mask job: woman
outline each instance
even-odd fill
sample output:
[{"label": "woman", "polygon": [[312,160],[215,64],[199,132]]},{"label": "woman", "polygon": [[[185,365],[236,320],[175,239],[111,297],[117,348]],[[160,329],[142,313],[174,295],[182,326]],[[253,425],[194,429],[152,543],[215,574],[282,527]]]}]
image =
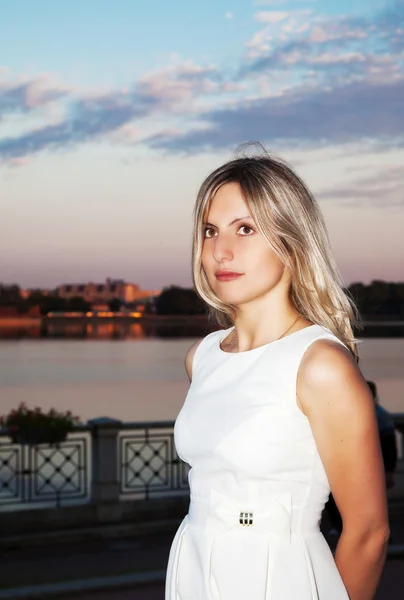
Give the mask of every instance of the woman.
[{"label": "woman", "polygon": [[[389,531],[382,460],[372,397],[357,365],[357,352],[353,336],[354,308],[343,290],[332,259],[324,223],[316,202],[301,179],[282,160],[266,155],[234,159],[211,173],[200,187],[194,213],[193,271],[195,287],[223,329],[212,333],[195,343],[186,355],[185,364],[191,385],[174,427],[175,445],[180,458],[189,464],[190,508],[176,533],[169,554],[166,583],[166,600],[370,600],[374,595],[383,567]],[[331,489],[342,516],[343,530],[334,557],[319,529],[320,516]]]}]

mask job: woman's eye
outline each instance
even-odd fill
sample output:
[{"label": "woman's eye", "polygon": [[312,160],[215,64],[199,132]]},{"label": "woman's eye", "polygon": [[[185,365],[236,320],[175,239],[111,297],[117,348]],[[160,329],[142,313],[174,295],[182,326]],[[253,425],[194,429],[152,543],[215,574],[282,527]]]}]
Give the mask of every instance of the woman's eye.
[{"label": "woman's eye", "polygon": [[206,238],[212,237],[213,233],[214,235],[214,230],[212,228],[208,227],[204,229],[206,230],[205,231],[204,234]]},{"label": "woman's eye", "polygon": [[250,230],[246,232],[244,231],[243,235],[250,235],[253,230],[250,226],[246,225],[242,225],[239,230]]}]

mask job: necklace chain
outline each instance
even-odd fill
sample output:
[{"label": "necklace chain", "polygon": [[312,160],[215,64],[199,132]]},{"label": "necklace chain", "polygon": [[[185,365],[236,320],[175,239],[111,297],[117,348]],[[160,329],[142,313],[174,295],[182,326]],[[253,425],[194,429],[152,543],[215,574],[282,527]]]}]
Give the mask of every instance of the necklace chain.
[{"label": "necklace chain", "polygon": [[[274,340],[272,341],[277,341],[283,338],[292,328],[297,322],[300,318],[300,315],[297,315],[296,319],[291,324],[282,335]],[[233,338],[229,344],[228,348],[232,348],[236,341],[237,337],[236,329],[234,329],[232,333],[236,335],[233,335]]]}]

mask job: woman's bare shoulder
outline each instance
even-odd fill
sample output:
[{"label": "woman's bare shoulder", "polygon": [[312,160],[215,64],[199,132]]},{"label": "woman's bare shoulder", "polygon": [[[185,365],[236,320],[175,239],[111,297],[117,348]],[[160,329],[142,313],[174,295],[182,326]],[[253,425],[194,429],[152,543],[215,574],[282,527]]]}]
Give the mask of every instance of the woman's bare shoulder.
[{"label": "woman's bare shoulder", "polygon": [[189,349],[186,354],[185,359],[185,367],[190,383],[192,379],[192,368],[193,358],[196,351],[198,347],[203,340],[205,338],[200,338],[202,339],[197,340]]},{"label": "woman's bare shoulder", "polygon": [[351,353],[347,348],[336,340],[328,339],[318,339],[312,344],[305,353],[302,359],[299,370],[299,379],[308,385],[335,385],[337,382],[346,381],[347,376],[356,377],[360,376],[360,372],[356,362]]}]

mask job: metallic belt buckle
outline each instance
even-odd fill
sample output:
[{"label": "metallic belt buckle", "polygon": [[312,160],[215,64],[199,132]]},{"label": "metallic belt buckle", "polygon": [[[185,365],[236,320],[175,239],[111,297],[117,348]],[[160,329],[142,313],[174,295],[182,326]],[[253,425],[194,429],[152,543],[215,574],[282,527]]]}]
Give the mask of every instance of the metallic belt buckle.
[{"label": "metallic belt buckle", "polygon": [[251,512],[240,512],[239,519],[239,521],[240,525],[245,526],[252,526],[253,524],[253,513]]}]

